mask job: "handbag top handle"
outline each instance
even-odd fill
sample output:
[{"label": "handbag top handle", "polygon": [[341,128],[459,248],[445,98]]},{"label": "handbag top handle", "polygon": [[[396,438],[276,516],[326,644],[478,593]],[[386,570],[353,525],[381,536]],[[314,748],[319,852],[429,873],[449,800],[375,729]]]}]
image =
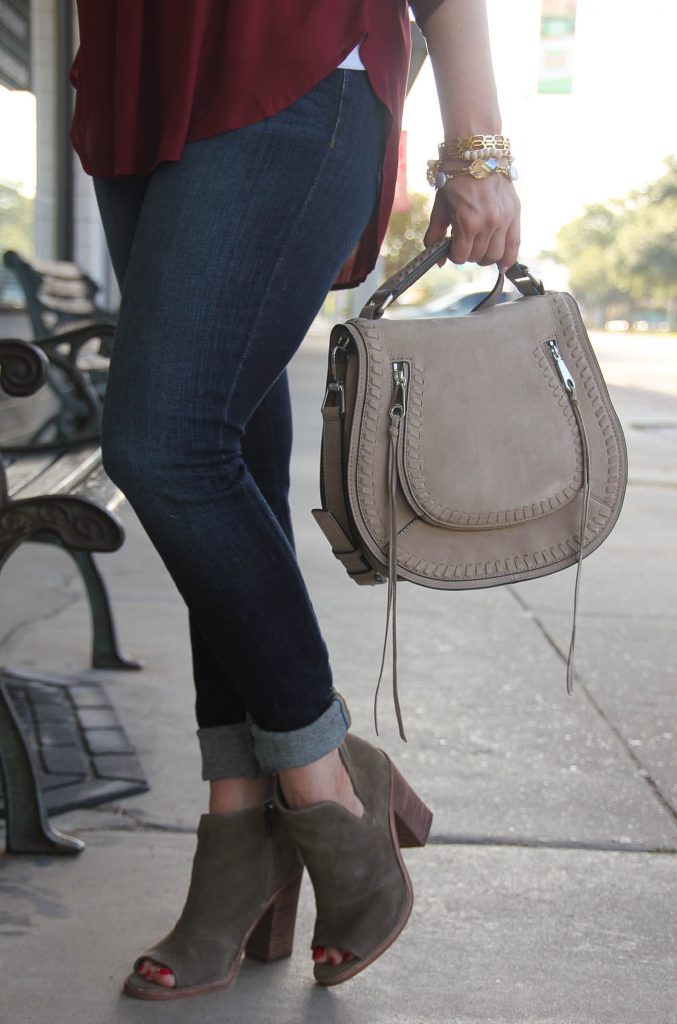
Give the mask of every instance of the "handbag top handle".
[{"label": "handbag top handle", "polygon": [[[396,299],[439,261],[442,257],[447,255],[454,237],[449,236],[427,247],[398,271],[389,278],[374,292],[360,312],[360,317],[368,319],[380,319],[386,310]],[[486,297],[472,310],[494,305],[502,293],[505,275],[523,296],[543,295],[545,290],[541,280],[531,273],[526,265],[516,262],[504,274],[499,272],[495,285]]]}]

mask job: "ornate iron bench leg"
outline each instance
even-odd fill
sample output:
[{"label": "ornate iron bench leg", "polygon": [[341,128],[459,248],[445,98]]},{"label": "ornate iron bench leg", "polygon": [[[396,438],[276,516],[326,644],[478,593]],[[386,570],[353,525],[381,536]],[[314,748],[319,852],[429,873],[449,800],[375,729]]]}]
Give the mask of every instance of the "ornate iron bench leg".
[{"label": "ornate iron bench leg", "polygon": [[5,803],[6,827],[6,849],[8,853],[17,853],[70,855],[80,853],[86,846],[81,840],[61,833],[50,826],[37,783],[35,768],[5,687],[0,679],[0,772],[2,779]]},{"label": "ornate iron bench leg", "polygon": [[90,552],[67,549],[77,564],[86,588],[92,617],[93,640],[92,647],[92,663],[94,667],[133,670],[137,670],[143,667],[140,662],[125,657],[119,650],[109,598],[104,580]]},{"label": "ornate iron bench leg", "polygon": [[30,539],[40,542],[53,544],[63,548],[74,560],[84,582],[89,602],[92,620],[92,667],[131,670],[138,670],[143,667],[142,663],[125,657],[119,649],[110,602],[105,583],[91,553],[83,550],[75,550],[54,535],[47,534]]}]

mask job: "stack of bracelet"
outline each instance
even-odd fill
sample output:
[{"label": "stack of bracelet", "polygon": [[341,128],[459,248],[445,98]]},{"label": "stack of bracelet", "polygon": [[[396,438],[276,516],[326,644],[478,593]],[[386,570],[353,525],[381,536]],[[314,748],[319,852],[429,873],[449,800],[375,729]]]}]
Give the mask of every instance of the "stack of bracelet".
[{"label": "stack of bracelet", "polygon": [[[461,137],[440,143],[438,147],[439,159],[428,161],[427,179],[431,186],[438,190],[442,188],[452,179],[464,175],[469,175],[477,179],[483,179],[493,174],[501,174],[514,181],[519,177],[513,161],[508,137],[498,134],[485,135],[477,134],[471,136]],[[443,171],[442,166],[443,161],[445,166]]]}]

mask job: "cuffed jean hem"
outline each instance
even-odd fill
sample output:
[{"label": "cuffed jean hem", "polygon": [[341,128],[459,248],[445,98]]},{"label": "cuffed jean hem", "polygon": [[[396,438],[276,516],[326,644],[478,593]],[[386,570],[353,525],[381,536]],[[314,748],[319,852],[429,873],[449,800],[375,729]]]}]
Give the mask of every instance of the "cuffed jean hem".
[{"label": "cuffed jean hem", "polygon": [[249,723],[240,723],[199,729],[197,733],[201,749],[202,763],[202,780],[210,781],[225,778],[254,778],[262,773],[253,749]]},{"label": "cuffed jean hem", "polygon": [[300,729],[283,732],[273,732],[264,730],[251,723],[251,733],[254,745],[254,752],[262,773],[267,774],[283,769],[301,767],[319,759],[339,746],[350,727],[351,719],[347,706],[341,695],[335,692],[331,704],[315,721]]}]

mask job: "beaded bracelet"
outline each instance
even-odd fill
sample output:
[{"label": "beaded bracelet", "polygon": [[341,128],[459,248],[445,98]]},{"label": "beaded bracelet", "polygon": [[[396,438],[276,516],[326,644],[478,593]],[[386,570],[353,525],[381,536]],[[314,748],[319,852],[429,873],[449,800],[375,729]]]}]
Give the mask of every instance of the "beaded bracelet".
[{"label": "beaded bracelet", "polygon": [[459,176],[469,175],[479,180],[486,178],[493,174],[501,174],[513,181],[517,180],[518,174],[515,165],[510,161],[506,166],[499,163],[499,158],[490,157],[485,160],[478,159],[471,162],[469,166],[453,171],[442,171],[440,160],[428,160],[427,165],[427,179],[430,185],[437,190],[445,187],[448,182]]},{"label": "beaded bracelet", "polygon": [[[461,175],[469,175],[477,179],[483,179],[494,173],[499,173],[514,181],[518,179],[518,173],[513,161],[510,139],[502,134],[475,134],[442,141],[438,146],[438,159],[428,161],[427,179],[435,189],[443,188],[450,180]],[[455,160],[462,161],[469,165],[459,170],[442,171],[442,161]]]}]

